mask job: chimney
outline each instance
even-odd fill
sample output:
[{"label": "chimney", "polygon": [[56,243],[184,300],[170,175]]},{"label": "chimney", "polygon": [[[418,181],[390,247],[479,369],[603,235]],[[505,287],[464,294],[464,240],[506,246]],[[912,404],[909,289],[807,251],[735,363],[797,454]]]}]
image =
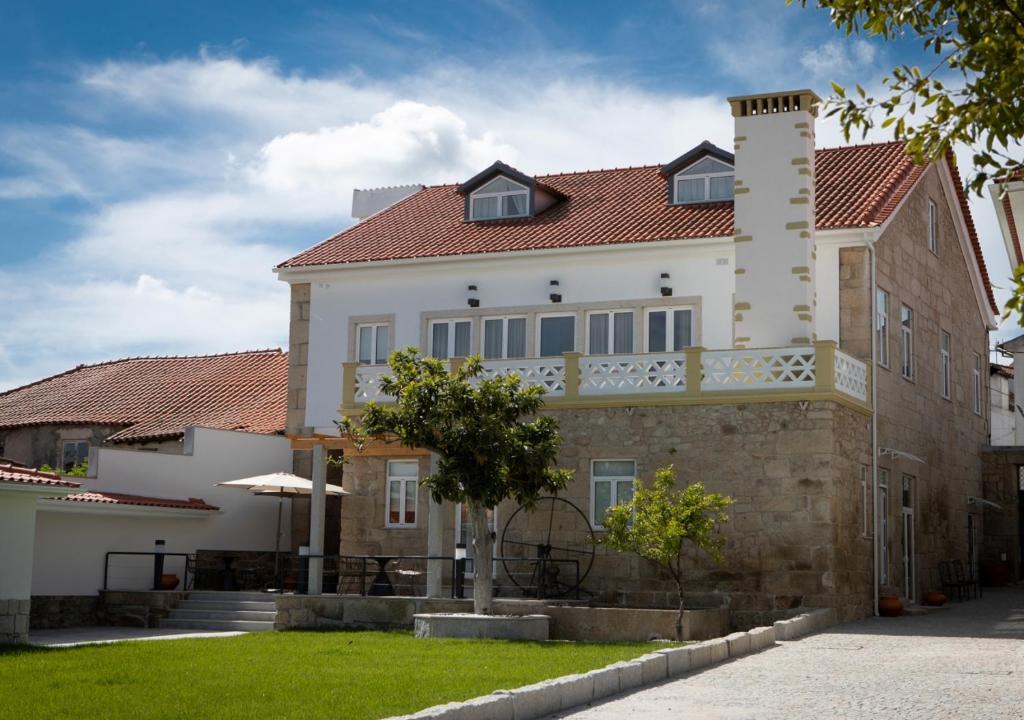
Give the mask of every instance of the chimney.
[{"label": "chimney", "polygon": [[736,276],[734,306],[734,346],[740,348],[774,347],[810,344],[815,341],[815,156],[814,123],[820,99],[811,89],[728,98],[735,121],[735,232]]},{"label": "chimney", "polygon": [[354,189],[351,216],[360,221],[423,189],[424,185],[414,184],[399,186],[378,188],[366,190]]}]

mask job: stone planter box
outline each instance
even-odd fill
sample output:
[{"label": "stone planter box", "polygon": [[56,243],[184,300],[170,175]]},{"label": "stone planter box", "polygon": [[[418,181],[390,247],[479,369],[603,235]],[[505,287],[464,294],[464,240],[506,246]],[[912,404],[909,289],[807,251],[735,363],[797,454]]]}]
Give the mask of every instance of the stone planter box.
[{"label": "stone planter box", "polygon": [[549,640],[549,630],[550,618],[545,615],[481,615],[465,613],[429,613],[414,615],[414,633],[417,638],[439,637],[501,639],[514,640],[545,641]]}]

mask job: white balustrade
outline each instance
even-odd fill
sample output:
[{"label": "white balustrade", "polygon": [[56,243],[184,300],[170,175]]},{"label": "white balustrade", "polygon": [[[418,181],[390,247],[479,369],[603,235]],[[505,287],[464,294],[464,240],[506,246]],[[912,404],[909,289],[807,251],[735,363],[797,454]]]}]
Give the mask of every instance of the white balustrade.
[{"label": "white balustrade", "polygon": [[684,392],[686,388],[686,356],[682,353],[653,353],[638,355],[584,356],[579,358],[580,382],[579,395],[608,395],[634,393]]},{"label": "white balustrade", "polygon": [[355,401],[361,404],[373,400],[380,402],[389,402],[392,398],[381,391],[380,386],[380,378],[388,372],[389,368],[382,365],[380,366],[359,366],[356,371],[355,382]]},{"label": "white balustrade", "polygon": [[862,401],[867,401],[868,383],[868,369],[866,364],[839,351],[835,352],[835,376],[834,380],[836,389],[841,392]]},{"label": "white balustrade", "polygon": [[548,396],[563,396],[565,392],[565,360],[559,356],[554,358],[526,359],[494,360],[483,362],[483,370],[481,377],[488,378],[515,373],[519,375],[522,386],[540,386],[546,388]]},{"label": "white balustrade", "polygon": [[813,388],[815,384],[815,347],[794,347],[771,349],[740,349],[717,351],[706,351],[702,353],[703,380],[701,387],[702,392],[733,390],[749,390],[775,388]]}]

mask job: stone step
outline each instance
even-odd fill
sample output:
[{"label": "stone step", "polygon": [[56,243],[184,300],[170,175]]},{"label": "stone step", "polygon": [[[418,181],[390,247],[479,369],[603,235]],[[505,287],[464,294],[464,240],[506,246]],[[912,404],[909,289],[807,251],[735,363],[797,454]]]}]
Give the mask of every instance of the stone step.
[{"label": "stone step", "polygon": [[216,610],[227,611],[268,611],[272,612],[276,610],[276,605],[273,601],[268,602],[250,601],[211,601],[186,599],[177,605],[178,609],[201,610],[207,610],[212,611]]},{"label": "stone step", "polygon": [[275,595],[261,592],[249,591],[239,591],[235,592],[221,591],[190,591],[187,595],[187,600],[216,601],[254,601],[273,602]]},{"label": "stone step", "polygon": [[212,630],[257,632],[266,631],[272,631],[275,624],[271,621],[245,620],[193,620],[166,618],[160,621],[160,628],[183,629]]},{"label": "stone step", "polygon": [[206,610],[179,607],[170,612],[169,618],[176,620],[243,620],[266,621],[273,623],[276,617],[276,611],[242,610]]}]

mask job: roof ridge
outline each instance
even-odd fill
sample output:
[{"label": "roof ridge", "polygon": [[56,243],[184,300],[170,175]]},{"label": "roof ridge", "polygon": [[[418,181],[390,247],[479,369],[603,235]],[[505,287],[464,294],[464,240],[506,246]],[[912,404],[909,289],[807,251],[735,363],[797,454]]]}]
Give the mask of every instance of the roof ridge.
[{"label": "roof ridge", "polygon": [[220,353],[189,355],[165,355],[143,356],[130,356],[92,363],[81,363],[70,369],[0,392],[1,397],[51,381],[82,370],[142,360],[170,360],[203,359],[247,355],[266,354],[274,353],[281,354],[287,354],[287,350],[280,348],[265,348],[252,350],[232,351]]},{"label": "roof ridge", "polygon": [[4,471],[48,479],[57,480],[64,479],[57,473],[48,472],[34,468],[29,468],[24,466],[16,465],[12,463],[0,463],[0,471]]},{"label": "roof ridge", "polygon": [[880,141],[864,143],[851,143],[829,147],[815,147],[816,152],[829,152],[875,147],[897,145],[901,145],[905,147],[908,144],[904,141],[898,140],[890,140],[888,141]]}]

